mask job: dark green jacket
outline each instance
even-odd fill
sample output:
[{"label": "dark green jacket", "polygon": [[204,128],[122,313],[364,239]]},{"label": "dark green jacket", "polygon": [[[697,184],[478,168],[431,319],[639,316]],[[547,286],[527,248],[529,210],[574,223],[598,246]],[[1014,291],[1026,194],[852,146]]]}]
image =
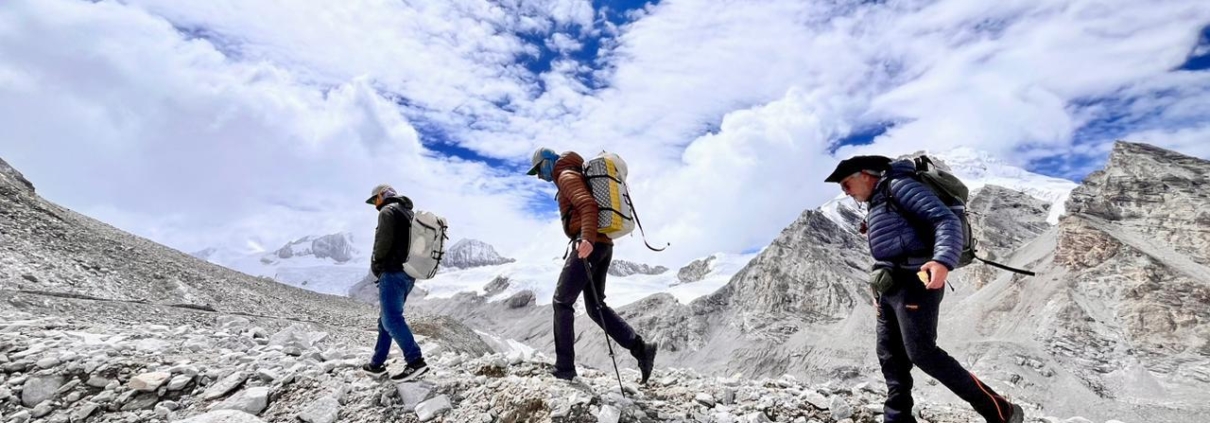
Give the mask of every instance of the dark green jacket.
[{"label": "dark green jacket", "polygon": [[414,216],[412,201],[405,196],[388,197],[380,208],[371,261],[371,272],[377,277],[381,277],[382,273],[389,272],[401,272],[409,254],[411,222]]}]

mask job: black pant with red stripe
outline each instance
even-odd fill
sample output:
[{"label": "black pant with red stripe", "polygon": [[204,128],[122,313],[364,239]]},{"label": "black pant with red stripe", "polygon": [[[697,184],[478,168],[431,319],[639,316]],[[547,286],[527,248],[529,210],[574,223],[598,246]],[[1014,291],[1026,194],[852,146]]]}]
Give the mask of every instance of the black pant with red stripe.
[{"label": "black pant with red stripe", "polygon": [[896,270],[893,274],[895,285],[878,299],[877,353],[888,388],[888,397],[884,407],[886,423],[916,423],[912,413],[913,401],[911,391],[913,384],[911,371],[914,365],[938,381],[968,403],[990,423],[1004,423],[1011,413],[1010,403],[965,369],[952,357],[936,345],[939,307],[944,295],[944,289],[928,290],[911,270]]}]

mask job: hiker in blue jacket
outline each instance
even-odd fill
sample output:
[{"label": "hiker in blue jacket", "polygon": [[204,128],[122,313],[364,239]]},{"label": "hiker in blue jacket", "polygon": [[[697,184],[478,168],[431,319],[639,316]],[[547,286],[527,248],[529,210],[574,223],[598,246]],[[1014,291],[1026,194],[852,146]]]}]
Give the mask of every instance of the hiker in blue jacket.
[{"label": "hiker in blue jacket", "polygon": [[957,215],[927,186],[915,178],[916,165],[910,160],[893,161],[885,156],[857,156],[840,162],[825,182],[839,183],[844,193],[868,207],[865,228],[871,253],[875,261],[871,282],[876,300],[877,319],[877,355],[889,390],[884,407],[886,423],[914,423],[911,370],[915,365],[967,402],[990,423],[1021,423],[1025,417],[1021,407],[1006,400],[976,377],[936,344],[939,310],[948,273],[957,265],[964,243],[964,229]]}]

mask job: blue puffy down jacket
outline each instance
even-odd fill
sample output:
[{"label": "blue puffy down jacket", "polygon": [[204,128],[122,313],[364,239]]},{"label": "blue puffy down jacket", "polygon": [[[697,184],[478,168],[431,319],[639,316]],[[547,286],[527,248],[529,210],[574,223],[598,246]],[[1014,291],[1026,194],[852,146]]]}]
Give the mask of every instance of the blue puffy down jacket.
[{"label": "blue puffy down jacket", "polygon": [[892,267],[896,265],[919,265],[930,260],[936,261],[953,270],[958,262],[963,246],[963,228],[959,217],[928,187],[914,178],[915,166],[909,159],[892,163],[890,170],[880,179],[868,204],[867,224],[868,228],[867,236],[872,256],[876,261],[875,267]]}]

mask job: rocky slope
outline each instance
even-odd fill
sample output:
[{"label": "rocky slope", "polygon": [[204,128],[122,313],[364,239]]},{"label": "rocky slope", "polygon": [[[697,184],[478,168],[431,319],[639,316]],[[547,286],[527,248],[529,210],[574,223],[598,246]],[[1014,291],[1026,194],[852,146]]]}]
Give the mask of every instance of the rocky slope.
[{"label": "rocky slope", "polygon": [[[637,371],[622,371],[624,395],[613,372],[586,368],[577,382],[561,382],[549,376],[550,359],[541,353],[484,354],[480,351],[426,349],[434,370],[420,381],[403,383],[372,377],[355,368],[368,358],[369,348],[348,344],[304,324],[265,329],[272,321],[230,316],[193,320],[173,325],[141,324],[107,324],[0,310],[1,357],[14,357],[0,369],[0,420],[15,422],[288,422],[587,422],[880,422],[882,388],[873,384],[826,383],[812,386],[787,375],[770,379],[714,378],[686,369],[667,369],[648,385],[636,385]],[[936,423],[968,422],[974,417],[970,411],[926,404],[919,411],[924,420]]]},{"label": "rocky slope", "polygon": [[[57,422],[82,421],[115,422],[165,421],[176,413],[195,413],[220,402],[241,408],[267,400],[302,408],[314,398],[281,399],[278,389],[295,374],[318,374],[364,361],[366,357],[344,352],[349,345],[370,346],[375,341],[377,309],[347,298],[323,295],[235,272],[129,234],[41,199],[19,173],[0,161],[0,375],[0,422],[44,421]],[[444,351],[478,356],[492,351],[480,336],[456,320],[408,312],[415,332],[425,339],[424,350],[439,354]],[[241,385],[250,388],[233,397],[226,395]],[[248,378],[231,376],[244,369]]]},{"label": "rocky slope", "polygon": [[[972,192],[968,212],[974,237],[977,241],[977,250],[981,257],[994,260],[1009,256],[1012,252],[1038,237],[1052,227],[1048,222],[1050,204],[1020,192],[994,185],[987,185]],[[1002,272],[994,267],[982,265],[972,265],[955,272],[954,280],[968,283],[974,289],[980,289]]]}]

